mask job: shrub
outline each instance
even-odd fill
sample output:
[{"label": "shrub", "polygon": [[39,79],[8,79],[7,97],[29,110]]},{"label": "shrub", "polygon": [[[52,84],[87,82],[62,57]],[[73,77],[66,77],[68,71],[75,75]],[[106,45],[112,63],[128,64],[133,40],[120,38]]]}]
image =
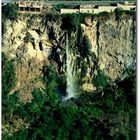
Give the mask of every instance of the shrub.
[{"label": "shrub", "polygon": [[94,15],[95,14],[89,13],[79,13],[80,17],[80,22],[82,22],[83,23],[86,17],[90,17],[91,18],[92,17],[93,19]]},{"label": "shrub", "polygon": [[64,16],[63,14],[62,23],[62,29],[70,31],[74,31],[79,28],[80,22],[80,16],[77,14],[65,14]]},{"label": "shrub", "polygon": [[8,60],[4,53],[2,53],[2,93],[7,95],[11,89],[15,84],[15,69],[13,64],[11,60]]},{"label": "shrub", "polygon": [[58,89],[57,87],[58,91],[59,95],[60,93],[60,96],[66,96],[66,87],[67,89],[66,84],[66,76],[59,76],[57,83],[58,83]]},{"label": "shrub", "polygon": [[43,67],[44,82],[46,85],[46,90],[48,94],[54,93],[53,94],[57,95],[57,94],[61,97],[66,95],[66,77],[61,75],[58,75],[55,69],[52,65],[48,65]]},{"label": "shrub", "polygon": [[42,73],[43,71],[44,81],[46,84],[51,81],[55,80],[55,82],[58,78],[57,74],[55,70],[55,67],[51,65],[46,65],[48,66],[43,66]]},{"label": "shrub", "polygon": [[2,16],[3,18],[12,19],[16,19],[18,14],[17,11],[18,9],[16,4],[14,4],[8,3],[8,4],[2,7]]},{"label": "shrub", "polygon": [[59,14],[51,13],[45,13],[44,17],[42,18],[44,19],[42,23],[41,24],[43,23],[43,27],[45,23],[46,27],[48,25],[48,21],[54,21],[55,22],[60,19],[58,18],[60,17]]},{"label": "shrub", "polygon": [[133,10],[125,10],[125,14],[132,16],[136,14],[137,13]]},{"label": "shrub", "polygon": [[65,8],[65,5],[63,4],[56,4],[58,5],[54,5],[54,9],[59,12],[61,8]]},{"label": "shrub", "polygon": [[98,70],[98,74],[95,76],[94,83],[96,87],[103,87],[107,85],[108,83],[109,78],[100,70]]},{"label": "shrub", "polygon": [[[8,140],[8,135],[11,135],[12,132],[11,132],[13,128],[13,124],[14,118],[13,120],[14,112],[15,114],[17,107],[18,109],[19,101],[18,96],[18,92],[16,92],[12,94],[9,95],[10,90],[15,86],[16,79],[15,76],[15,70],[12,60],[8,60],[8,59],[4,53],[2,53],[2,120],[3,120],[2,124],[4,129],[3,130],[3,135],[4,139],[6,139]],[[15,125],[14,127],[16,127]]]},{"label": "shrub", "polygon": [[119,20],[121,16],[125,13],[124,10],[117,8],[116,10],[115,8],[116,20]]},{"label": "shrub", "polygon": [[[45,91],[38,90],[34,90],[33,93],[34,98],[31,103],[28,103],[21,107],[16,112],[17,116],[19,111],[21,113],[25,112],[24,119],[29,122],[30,126],[29,128],[23,129],[14,133],[11,137],[11,139],[20,140],[25,139],[31,139],[33,140],[40,139],[44,140],[55,139],[61,140],[66,139],[73,139],[75,140],[80,139],[89,140],[96,139],[94,140],[102,139],[100,140],[108,139],[112,139],[116,140],[121,139],[135,139],[136,134],[135,133],[136,120],[135,119],[136,113],[135,106],[131,105],[128,101],[126,97],[129,96],[125,90],[128,89],[127,84],[124,87],[121,82],[121,84],[116,83],[116,85],[110,86],[111,85],[106,86],[101,93],[91,94],[84,94],[73,100],[69,100],[66,102],[57,102],[57,104],[50,98],[51,94],[48,96]],[[126,79],[122,82],[127,83],[126,80],[128,81],[135,82],[135,79],[131,77],[131,79]],[[136,87],[133,86],[129,88],[131,90]],[[105,94],[101,97],[102,92]]]}]

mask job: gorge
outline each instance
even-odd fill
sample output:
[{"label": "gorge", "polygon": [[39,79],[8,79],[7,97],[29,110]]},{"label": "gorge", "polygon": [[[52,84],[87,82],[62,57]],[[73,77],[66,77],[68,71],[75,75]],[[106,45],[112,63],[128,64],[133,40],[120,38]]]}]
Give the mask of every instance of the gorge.
[{"label": "gorge", "polygon": [[[48,13],[40,15],[24,14],[20,14],[16,20],[10,19],[3,19],[2,51],[2,59],[3,91],[3,136],[5,140],[12,139],[35,139],[49,140],[53,139],[62,140],[97,140],[112,139],[116,140],[121,139],[126,139],[128,140],[135,139],[135,121],[136,89],[135,85],[136,55],[136,16],[134,11],[130,12],[126,11],[116,11],[112,13],[102,13],[98,15],[86,14],[69,14],[63,15]],[[62,100],[57,97],[60,95]],[[127,86],[131,87],[128,90]]]}]

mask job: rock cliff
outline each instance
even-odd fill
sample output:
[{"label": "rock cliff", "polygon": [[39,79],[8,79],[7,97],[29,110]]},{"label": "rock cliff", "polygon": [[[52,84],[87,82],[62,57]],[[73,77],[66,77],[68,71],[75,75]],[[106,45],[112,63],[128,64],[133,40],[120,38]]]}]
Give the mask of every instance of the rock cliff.
[{"label": "rock cliff", "polygon": [[[76,30],[71,32],[69,36],[75,59],[75,68],[78,74],[80,81],[80,89],[86,91],[91,92],[99,88],[102,88],[106,83],[113,82],[116,80],[122,80],[130,74],[126,73],[130,70],[136,70],[136,21],[134,15],[124,15],[121,19],[117,20],[114,14],[111,14],[107,19],[97,18],[93,18],[89,16],[84,18],[84,20],[80,22],[80,27]],[[5,25],[5,29],[4,33],[2,37],[2,50],[9,58],[13,60],[16,70],[16,80],[17,82],[15,88],[11,91],[11,95],[15,90],[20,90],[21,100],[24,101],[31,100],[32,98],[31,91],[35,88],[40,88],[44,87],[43,83],[40,79],[42,78],[42,67],[51,64],[55,66],[57,73],[61,75],[65,75],[66,60],[65,33],[66,31],[61,27],[63,26],[62,19],[64,17],[59,17],[55,19],[49,17],[30,15],[29,16],[21,15],[16,21],[6,20]]]}]

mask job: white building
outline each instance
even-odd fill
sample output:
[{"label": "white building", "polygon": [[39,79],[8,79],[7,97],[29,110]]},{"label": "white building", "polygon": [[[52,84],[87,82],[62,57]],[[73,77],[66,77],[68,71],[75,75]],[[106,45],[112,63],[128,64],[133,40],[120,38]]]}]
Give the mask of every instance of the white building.
[{"label": "white building", "polygon": [[80,13],[94,13],[94,9],[92,8],[80,8]]},{"label": "white building", "polygon": [[126,3],[122,4],[116,3],[115,7],[113,4],[113,6],[111,5],[105,6],[101,6],[87,5],[81,5],[79,9],[61,9],[60,13],[62,14],[65,13],[78,13],[78,12],[82,13],[86,13],[97,14],[103,12],[108,12],[108,13],[112,12],[117,8],[119,8],[123,10],[134,10],[136,9],[136,5],[132,3]]},{"label": "white building", "polygon": [[94,13],[97,14],[95,13],[105,12],[109,12],[109,13],[114,11],[117,7],[118,6],[99,6],[98,9],[94,9]]},{"label": "white building", "polygon": [[70,13],[79,13],[79,9],[66,9],[62,8],[60,12],[61,14]]},{"label": "white building", "polygon": [[125,5],[121,4],[117,4],[119,5],[117,7],[124,10],[132,10],[136,8],[136,6],[135,5],[123,4]]},{"label": "white building", "polygon": [[24,13],[29,12],[40,13],[43,7],[43,4],[39,2],[35,1],[29,1],[31,2],[25,1],[19,1],[21,2],[17,2],[19,10],[19,12]]}]

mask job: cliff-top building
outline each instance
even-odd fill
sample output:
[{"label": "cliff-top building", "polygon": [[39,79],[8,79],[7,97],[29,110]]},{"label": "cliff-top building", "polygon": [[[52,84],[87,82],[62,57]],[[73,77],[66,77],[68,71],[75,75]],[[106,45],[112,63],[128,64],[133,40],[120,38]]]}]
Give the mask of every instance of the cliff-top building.
[{"label": "cliff-top building", "polygon": [[136,6],[135,3],[131,3],[125,2],[121,4],[120,3],[116,3],[112,5],[103,5],[105,6],[101,5],[80,5],[80,8],[78,9],[70,9],[62,8],[60,12],[61,14],[68,13],[88,13],[97,14],[101,12],[108,12],[108,13],[112,12],[117,8],[124,10],[136,10]]},{"label": "cliff-top building", "polygon": [[35,1],[19,1],[18,4],[19,12],[41,12],[43,5],[41,2]]}]

